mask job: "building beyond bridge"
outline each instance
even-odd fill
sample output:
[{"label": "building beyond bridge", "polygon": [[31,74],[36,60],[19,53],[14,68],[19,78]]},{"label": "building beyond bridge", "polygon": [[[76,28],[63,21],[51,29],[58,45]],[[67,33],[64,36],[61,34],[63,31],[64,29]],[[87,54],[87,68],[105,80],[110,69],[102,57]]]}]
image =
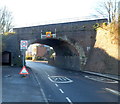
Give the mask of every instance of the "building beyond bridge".
[{"label": "building beyond bridge", "polygon": [[[85,65],[86,65],[92,51],[93,46],[94,46],[96,34],[95,28],[97,27],[99,23],[107,22],[107,19],[99,19],[95,20],[80,21],[64,23],[53,24],[43,25],[27,27],[18,28],[14,28],[15,34],[10,36],[8,36],[8,38],[4,40],[6,44],[6,48],[4,50],[3,48],[4,59],[8,60],[10,65],[16,66],[17,65],[21,65],[21,61],[22,57],[19,44],[20,44],[20,40],[28,40],[30,46],[30,44],[32,44],[36,43],[45,44],[50,46],[53,47],[54,51],[56,52],[56,56],[55,59],[50,59],[49,62],[51,64],[62,68],[74,70],[83,70]],[[53,32],[52,33],[52,34],[56,34],[56,37],[51,38],[47,38],[41,39],[41,33],[42,35],[49,31]],[[9,60],[7,59],[9,56]]]}]

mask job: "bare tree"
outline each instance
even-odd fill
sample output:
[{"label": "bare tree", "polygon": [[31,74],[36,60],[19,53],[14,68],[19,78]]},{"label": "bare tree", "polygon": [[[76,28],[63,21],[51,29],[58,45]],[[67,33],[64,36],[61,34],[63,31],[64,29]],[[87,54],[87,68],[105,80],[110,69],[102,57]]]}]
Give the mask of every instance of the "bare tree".
[{"label": "bare tree", "polygon": [[102,2],[99,2],[96,10],[98,14],[102,16],[103,17],[107,17],[108,18],[108,22],[111,22],[116,19],[117,15],[118,7],[117,9],[118,4],[117,6],[118,3],[117,0],[106,0]]},{"label": "bare tree", "polygon": [[6,7],[5,7],[2,9],[1,7],[0,12],[0,34],[3,34],[7,32],[10,32],[13,27],[12,22],[12,17],[11,12],[8,11]]}]

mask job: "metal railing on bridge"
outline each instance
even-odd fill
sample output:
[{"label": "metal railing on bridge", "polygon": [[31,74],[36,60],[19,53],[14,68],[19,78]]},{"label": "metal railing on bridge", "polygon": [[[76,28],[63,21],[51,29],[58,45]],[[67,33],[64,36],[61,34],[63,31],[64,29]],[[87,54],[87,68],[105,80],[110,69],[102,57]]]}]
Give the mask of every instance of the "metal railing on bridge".
[{"label": "metal railing on bridge", "polygon": [[46,32],[46,34],[42,34],[42,29],[41,32],[41,39],[52,38],[56,38],[56,27],[55,29],[55,33],[53,35],[51,31]]},{"label": "metal railing on bridge", "polygon": [[56,38],[56,34],[47,34],[49,35],[45,34],[41,34],[41,39],[52,38]]}]

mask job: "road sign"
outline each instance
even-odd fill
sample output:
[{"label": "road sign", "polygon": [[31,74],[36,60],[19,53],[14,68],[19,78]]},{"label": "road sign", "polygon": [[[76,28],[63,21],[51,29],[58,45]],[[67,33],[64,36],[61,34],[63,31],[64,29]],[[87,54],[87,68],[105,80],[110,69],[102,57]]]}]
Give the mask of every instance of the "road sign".
[{"label": "road sign", "polygon": [[26,40],[21,40],[20,43],[20,48],[21,50],[26,49],[27,49],[28,45],[28,41]]},{"label": "road sign", "polygon": [[28,74],[29,74],[29,73],[25,66],[23,66],[23,67],[19,74],[25,74],[23,75]]},{"label": "road sign", "polygon": [[46,37],[48,38],[52,37],[52,36],[51,32],[46,32]]}]

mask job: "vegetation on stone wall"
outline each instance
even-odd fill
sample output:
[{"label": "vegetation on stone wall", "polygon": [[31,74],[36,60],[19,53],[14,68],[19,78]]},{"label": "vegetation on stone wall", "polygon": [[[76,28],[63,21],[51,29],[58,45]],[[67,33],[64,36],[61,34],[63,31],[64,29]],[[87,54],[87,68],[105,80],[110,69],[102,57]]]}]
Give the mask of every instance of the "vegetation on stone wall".
[{"label": "vegetation on stone wall", "polygon": [[100,25],[101,24],[97,23],[93,25],[93,27],[96,31],[98,27],[99,29]]},{"label": "vegetation on stone wall", "polygon": [[106,24],[102,24],[98,29],[97,27],[97,33],[95,47],[100,48],[106,51],[108,54],[109,55],[115,58],[120,60],[120,56],[118,54],[119,49],[118,46],[120,46],[120,42],[119,44],[120,38],[120,34],[118,32],[118,22],[114,21],[109,24],[107,26]]},{"label": "vegetation on stone wall", "polygon": [[97,31],[96,37],[96,41],[94,47],[90,56],[89,62],[87,63],[86,70],[102,73],[116,74],[116,75],[120,74],[118,72],[119,68],[118,70],[118,62],[120,59],[120,53],[119,55],[120,47],[120,19],[119,21],[115,20],[117,21],[114,21],[109,24],[104,23],[99,26],[100,27],[96,29]]}]

